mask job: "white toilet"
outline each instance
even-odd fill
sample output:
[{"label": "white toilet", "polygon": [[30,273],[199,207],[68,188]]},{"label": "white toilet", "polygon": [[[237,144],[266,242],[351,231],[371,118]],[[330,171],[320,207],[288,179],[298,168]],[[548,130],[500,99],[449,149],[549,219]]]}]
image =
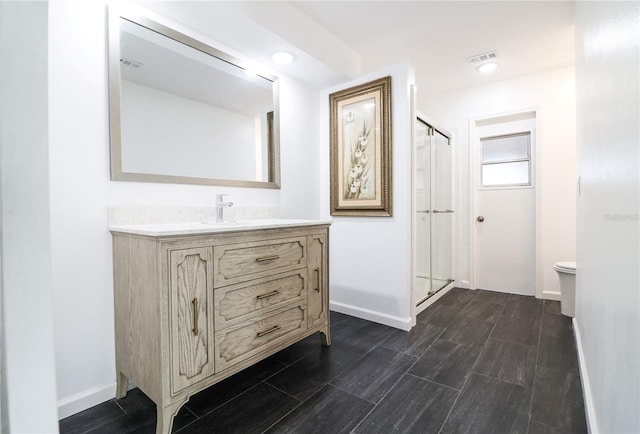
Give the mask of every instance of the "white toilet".
[{"label": "white toilet", "polygon": [[566,316],[573,317],[575,316],[575,299],[576,285],[575,281],[576,267],[576,262],[557,262],[554,266],[554,268],[558,273],[560,281],[561,301],[561,313]]}]

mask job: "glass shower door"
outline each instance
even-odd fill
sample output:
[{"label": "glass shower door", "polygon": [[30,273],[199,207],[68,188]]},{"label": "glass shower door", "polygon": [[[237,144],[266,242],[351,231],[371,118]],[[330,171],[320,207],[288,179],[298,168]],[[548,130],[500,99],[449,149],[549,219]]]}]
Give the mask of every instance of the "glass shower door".
[{"label": "glass shower door", "polygon": [[415,255],[414,300],[419,305],[452,281],[452,247],[453,213],[451,148],[449,138],[439,132],[418,117],[416,121],[415,154]]},{"label": "glass shower door", "polygon": [[431,204],[430,200],[431,180],[431,169],[430,165],[431,153],[431,141],[432,137],[430,127],[419,119],[416,122],[415,175],[416,200],[415,207],[416,212],[415,219],[415,241],[416,245],[415,252],[415,262],[416,266],[414,280],[414,299],[419,303],[427,299],[431,292],[431,249],[430,245],[431,231]]},{"label": "glass shower door", "polygon": [[431,201],[432,207],[431,212],[432,216],[431,221],[431,290],[433,294],[447,285],[452,281],[453,272],[452,268],[453,226],[453,220],[454,212],[453,208],[451,147],[449,138],[438,131],[434,130],[432,141],[431,176]]}]

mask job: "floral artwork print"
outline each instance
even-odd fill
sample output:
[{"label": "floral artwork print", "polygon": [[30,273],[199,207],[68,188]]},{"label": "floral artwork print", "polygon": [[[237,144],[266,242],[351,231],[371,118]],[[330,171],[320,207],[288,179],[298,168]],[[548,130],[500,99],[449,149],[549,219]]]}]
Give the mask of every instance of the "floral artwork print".
[{"label": "floral artwork print", "polygon": [[346,89],[340,90],[329,95],[330,117],[330,195],[331,216],[373,216],[388,217],[392,215],[391,181],[392,177],[391,144],[391,77],[387,76]]},{"label": "floral artwork print", "polygon": [[374,199],[376,194],[375,187],[375,163],[375,135],[371,134],[375,126],[375,120],[373,108],[376,107],[372,99],[357,103],[361,110],[348,110],[353,107],[346,107],[343,130],[343,141],[345,145],[343,149],[344,172],[343,177],[345,181],[343,194],[344,200]]}]

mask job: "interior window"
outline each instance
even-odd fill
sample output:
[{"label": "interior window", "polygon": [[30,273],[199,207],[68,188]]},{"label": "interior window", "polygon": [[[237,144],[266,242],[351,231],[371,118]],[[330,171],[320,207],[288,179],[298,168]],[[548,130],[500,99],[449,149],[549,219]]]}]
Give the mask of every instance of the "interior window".
[{"label": "interior window", "polygon": [[531,186],[531,149],[530,132],[521,133],[502,136],[487,137],[481,139],[482,153],[482,165],[481,169],[482,187]]}]

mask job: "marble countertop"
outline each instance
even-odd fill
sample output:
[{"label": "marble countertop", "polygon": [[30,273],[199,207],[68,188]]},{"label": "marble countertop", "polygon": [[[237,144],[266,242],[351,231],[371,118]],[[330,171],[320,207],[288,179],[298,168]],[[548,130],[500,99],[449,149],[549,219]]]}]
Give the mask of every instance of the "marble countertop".
[{"label": "marble countertop", "polygon": [[301,226],[307,226],[331,224],[331,220],[282,219],[267,219],[265,220],[253,220],[227,221],[222,223],[210,222],[197,222],[175,223],[123,225],[110,225],[108,229],[112,232],[126,233],[140,235],[155,236],[191,235],[240,231]]}]

